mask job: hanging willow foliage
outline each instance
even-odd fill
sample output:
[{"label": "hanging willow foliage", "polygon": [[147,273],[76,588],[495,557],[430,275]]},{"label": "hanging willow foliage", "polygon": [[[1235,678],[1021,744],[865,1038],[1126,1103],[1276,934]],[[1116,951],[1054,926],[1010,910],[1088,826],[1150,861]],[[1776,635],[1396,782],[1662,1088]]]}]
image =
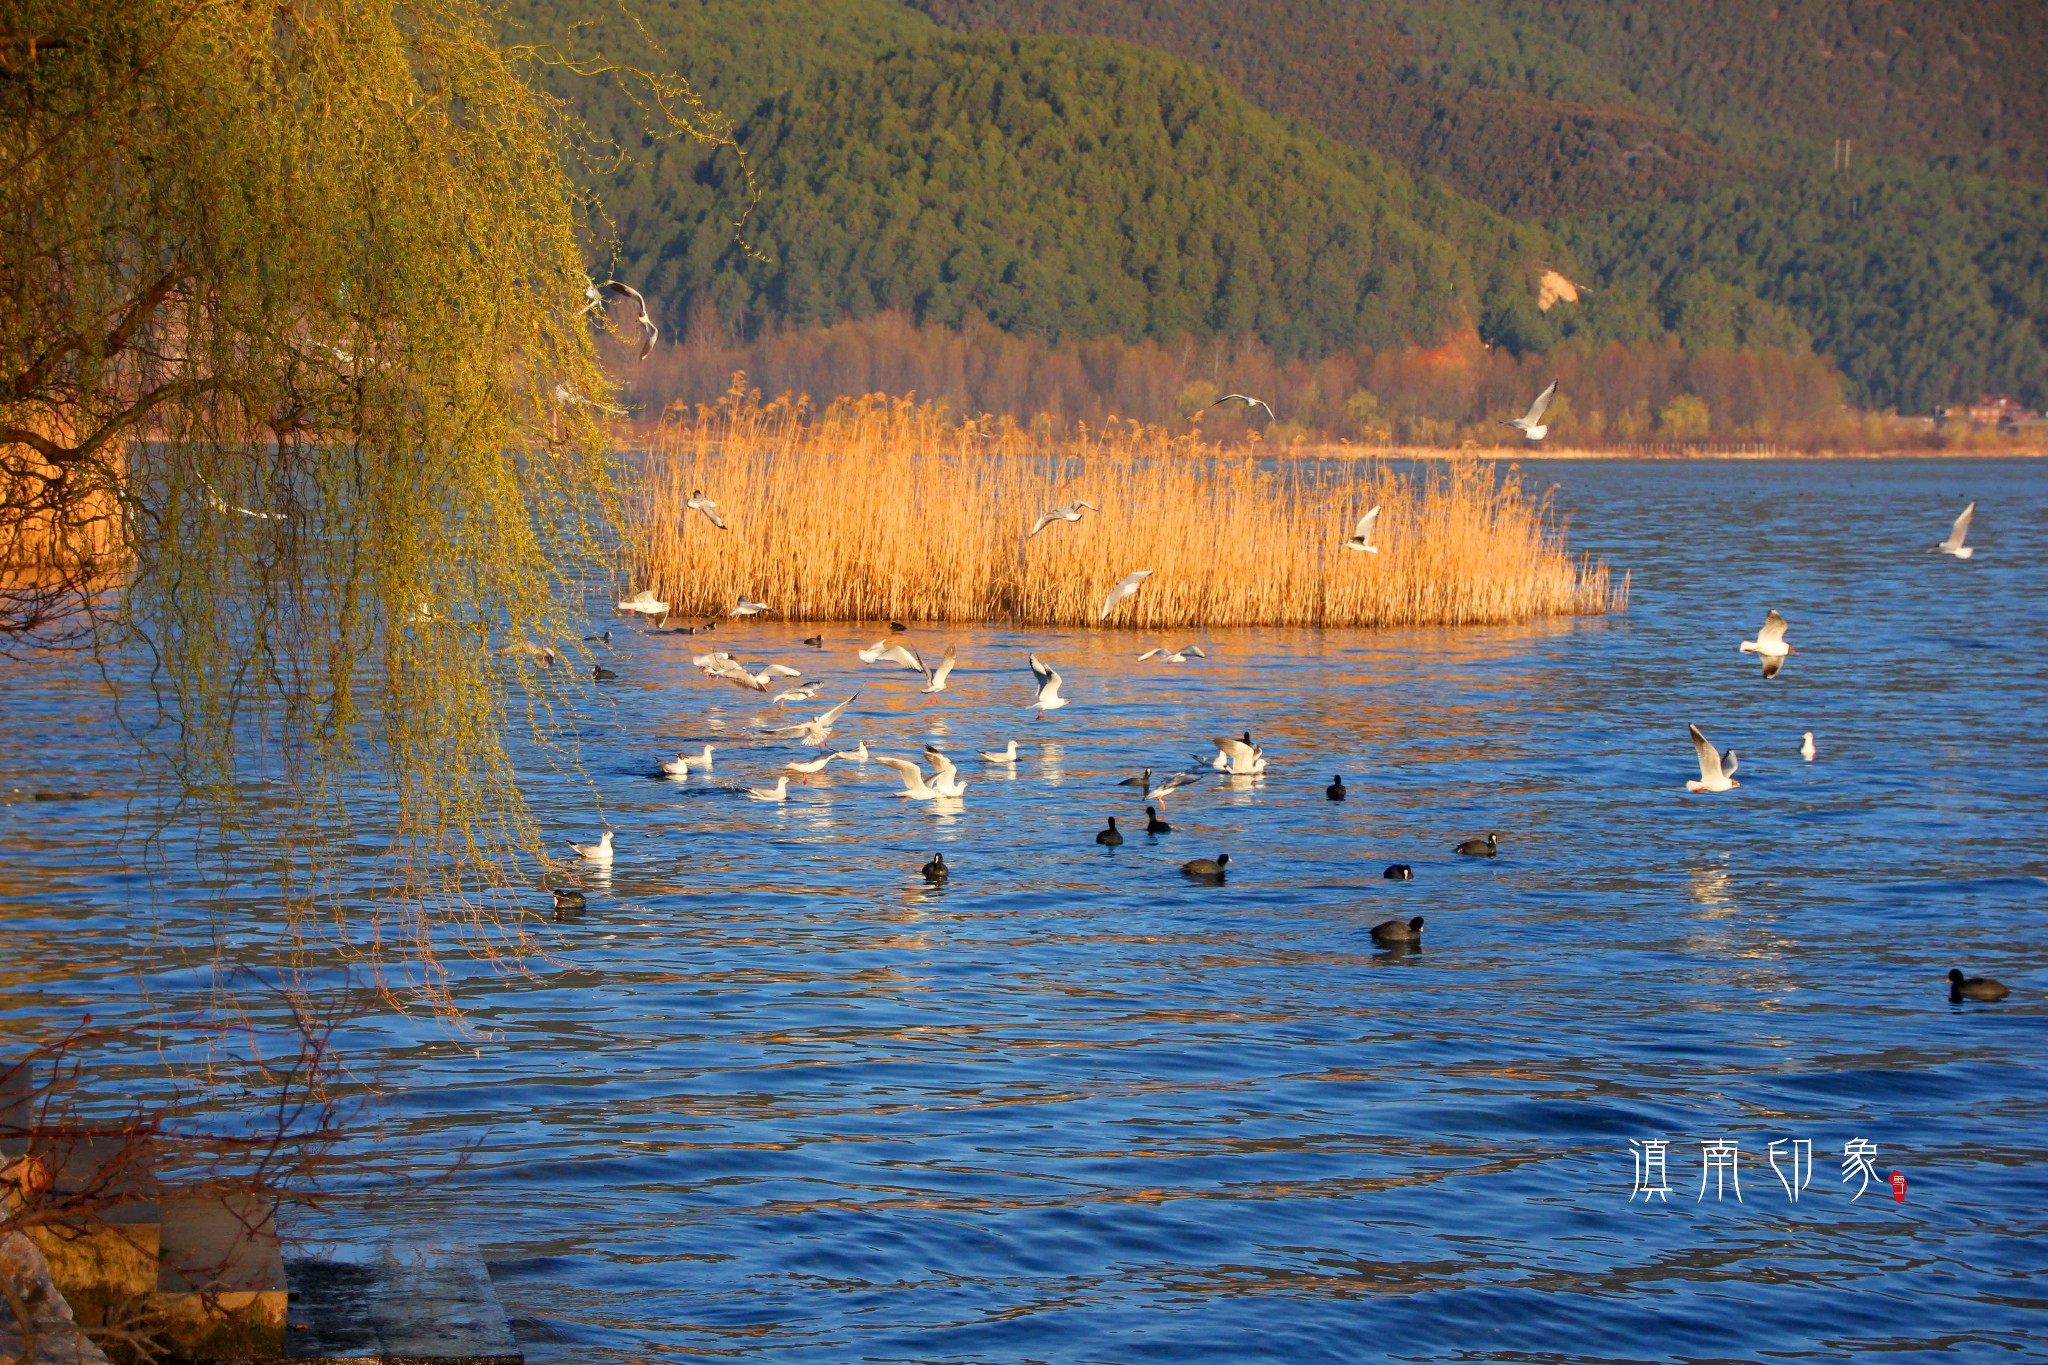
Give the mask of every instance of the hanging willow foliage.
[{"label": "hanging willow foliage", "polygon": [[[0,18],[0,643],[71,641],[150,658],[150,736],[185,808],[274,850],[296,924],[333,923],[356,945],[401,942],[414,985],[434,985],[436,931],[454,919],[488,952],[517,940],[516,920],[491,909],[533,838],[507,748],[523,717],[546,742],[550,673],[505,647],[567,639],[614,502],[614,477],[585,271],[598,214],[570,180],[574,120],[526,79],[540,60],[633,82],[658,132],[731,142],[680,81],[501,44],[482,5],[455,0],[14,0]],[[330,852],[390,839],[388,908],[322,922]],[[375,810],[375,828],[350,829],[349,810]],[[407,932],[362,917],[398,913]]]}]

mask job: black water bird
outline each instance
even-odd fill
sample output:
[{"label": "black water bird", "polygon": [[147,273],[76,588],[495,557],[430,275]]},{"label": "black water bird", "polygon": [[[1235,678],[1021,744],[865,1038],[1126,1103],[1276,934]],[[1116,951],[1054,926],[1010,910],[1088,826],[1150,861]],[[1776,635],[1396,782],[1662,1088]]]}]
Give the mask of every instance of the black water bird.
[{"label": "black water bird", "polygon": [[1469,839],[1458,844],[1454,851],[1460,855],[1492,857],[1497,855],[1498,834],[1489,833],[1482,839]]},{"label": "black water bird", "polygon": [[950,869],[944,861],[942,853],[935,853],[932,859],[921,867],[921,873],[925,880],[935,883],[945,881],[950,874]]},{"label": "black water bird", "polygon": [[553,888],[552,893],[556,916],[570,915],[581,912],[586,907],[586,895],[581,889],[573,888]]},{"label": "black water bird", "polygon": [[583,636],[583,642],[596,642],[609,643],[613,634],[609,629],[599,634]]},{"label": "black water bird", "polygon": [[821,634],[806,638],[801,642],[808,646],[821,649],[824,647],[824,642]]},{"label": "black water bird", "polygon": [[1148,791],[1151,789],[1151,769],[1147,766],[1139,776],[1120,780],[1116,785],[1136,786]]},{"label": "black water bird", "polygon": [[1146,832],[1153,835],[1171,832],[1172,828],[1171,824],[1158,818],[1156,808],[1148,806],[1146,810],[1147,820]]},{"label": "black water bird", "polygon": [[1106,846],[1120,846],[1124,841],[1123,837],[1117,828],[1115,817],[1111,815],[1108,819],[1106,828],[1098,833],[1095,837],[1097,843]]},{"label": "black water bird", "polygon": [[1326,787],[1326,799],[1333,801],[1342,801],[1346,799],[1347,791],[1340,773],[1334,776],[1333,782]]},{"label": "black water bird", "polygon": [[1418,915],[1406,921],[1393,919],[1374,925],[1370,931],[1371,939],[1379,946],[1420,943],[1425,918]]},{"label": "black water bird", "polygon": [[619,676],[616,672],[601,665],[593,665],[593,680],[598,681],[616,680]]},{"label": "black water bird", "polygon": [[1227,853],[1220,853],[1213,859],[1196,859],[1184,863],[1181,869],[1184,875],[1194,878],[1221,881],[1225,876],[1230,857]]},{"label": "black water bird", "polygon": [[2005,984],[1994,979],[1981,977],[1966,977],[1960,969],[1951,969],[1947,975],[1950,986],[1950,1002],[1957,1003],[1967,1000],[1991,1002],[2005,999],[2009,994],[2009,989]]},{"label": "black water bird", "polygon": [[888,625],[892,633],[902,633],[907,632],[908,626],[902,622],[892,621]]},{"label": "black water bird", "polygon": [[1396,863],[1388,865],[1383,874],[1383,879],[1390,880],[1413,880],[1413,872],[1411,866],[1404,863]]}]

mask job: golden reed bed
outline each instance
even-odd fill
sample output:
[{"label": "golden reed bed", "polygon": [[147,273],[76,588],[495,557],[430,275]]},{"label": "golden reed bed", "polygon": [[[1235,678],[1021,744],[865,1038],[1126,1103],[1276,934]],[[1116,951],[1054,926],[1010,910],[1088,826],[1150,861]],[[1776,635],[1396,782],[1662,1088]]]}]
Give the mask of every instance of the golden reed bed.
[{"label": "golden reed bed", "polygon": [[[1605,563],[1573,561],[1549,502],[1479,460],[1441,462],[1411,475],[1372,461],[1277,460],[1127,423],[1058,437],[1002,419],[960,420],[931,405],[873,395],[814,410],[802,401],[763,401],[736,386],[723,402],[666,418],[653,437],[642,476],[628,495],[632,588],[651,588],[680,617],[724,615],[743,593],[794,620],[1004,621],[1044,626],[1095,623],[1110,586],[1137,568],[1154,571],[1139,593],[1112,612],[1109,626],[1149,628],[1240,625],[1360,626],[1510,622],[1546,615],[1598,613],[1625,607],[1627,583],[1613,584]],[[1342,548],[1360,514],[1380,504],[1377,555]],[[1101,510],[1025,535],[1041,512],[1079,499]],[[683,506],[696,488],[718,502],[730,529],[723,532]]]}]

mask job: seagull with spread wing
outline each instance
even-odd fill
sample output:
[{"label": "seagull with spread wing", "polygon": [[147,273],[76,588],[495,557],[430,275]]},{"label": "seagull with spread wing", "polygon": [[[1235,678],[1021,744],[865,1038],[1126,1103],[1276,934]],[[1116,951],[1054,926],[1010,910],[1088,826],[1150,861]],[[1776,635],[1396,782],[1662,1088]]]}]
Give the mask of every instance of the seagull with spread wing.
[{"label": "seagull with spread wing", "polygon": [[1034,537],[1049,524],[1056,520],[1071,522],[1080,522],[1083,510],[1099,510],[1094,504],[1084,501],[1077,501],[1067,505],[1054,507],[1043,514],[1036,520],[1026,538]]},{"label": "seagull with spread wing", "polygon": [[1695,748],[1701,772],[1700,779],[1686,781],[1686,789],[1694,794],[1724,792],[1740,786],[1733,778],[1737,765],[1737,755],[1732,749],[1724,756],[1708,739],[1696,724],[1688,724],[1688,730]]},{"label": "seagull with spread wing", "polygon": [[1145,662],[1157,656],[1166,662],[1177,663],[1185,662],[1190,655],[1201,658],[1207,658],[1205,651],[1198,646],[1190,644],[1176,649],[1165,647],[1155,647],[1137,656],[1137,662]]},{"label": "seagull with spread wing", "polygon": [[1554,379],[1535,399],[1525,415],[1520,418],[1503,420],[1501,424],[1521,430],[1527,440],[1533,442],[1542,440],[1547,432],[1547,426],[1542,424],[1542,419],[1554,396],[1558,385]]},{"label": "seagull with spread wing", "polygon": [[1031,706],[1038,710],[1034,719],[1042,719],[1045,712],[1066,706],[1069,700],[1059,695],[1063,680],[1060,674],[1035,655],[1029,656],[1029,665],[1038,685],[1037,694]]},{"label": "seagull with spread wing", "polygon": [[1739,652],[1759,654],[1763,662],[1763,676],[1767,679],[1775,677],[1782,667],[1786,656],[1798,651],[1784,641],[1788,623],[1777,610],[1768,610],[1765,625],[1759,630],[1757,639],[1740,642]]},{"label": "seagull with spread wing", "polygon": [[635,288],[616,280],[608,280],[601,286],[591,285],[585,291],[586,299],[591,300],[586,306],[585,312],[601,309],[605,302],[599,289],[607,289],[619,297],[630,299],[637,308],[637,322],[642,330],[642,343],[637,359],[644,361],[651,352],[659,334],[659,330],[649,314],[645,297]]},{"label": "seagull with spread wing", "polygon": [[1378,553],[1380,547],[1372,543],[1372,535],[1381,510],[1380,505],[1375,505],[1361,517],[1353,534],[1345,540],[1344,545],[1346,549],[1368,553]]},{"label": "seagull with spread wing", "polygon": [[1136,594],[1143,582],[1152,575],[1153,570],[1145,569],[1132,572],[1119,581],[1110,591],[1104,601],[1098,619],[1105,620],[1120,603]]},{"label": "seagull with spread wing", "polygon": [[1262,399],[1239,393],[1230,393],[1207,406],[1214,407],[1233,401],[1245,404],[1247,409],[1260,408],[1265,410],[1270,421],[1277,421],[1277,418],[1270,406]]},{"label": "seagull with spread wing", "polygon": [[1934,548],[1959,559],[1969,559],[1975,550],[1964,543],[1974,512],[1975,504],[1973,500],[1957,517],[1947,538]]},{"label": "seagull with spread wing", "polygon": [[694,490],[685,505],[685,516],[689,510],[698,511],[717,528],[723,531],[728,529],[720,513],[716,502],[704,496],[702,490]]}]

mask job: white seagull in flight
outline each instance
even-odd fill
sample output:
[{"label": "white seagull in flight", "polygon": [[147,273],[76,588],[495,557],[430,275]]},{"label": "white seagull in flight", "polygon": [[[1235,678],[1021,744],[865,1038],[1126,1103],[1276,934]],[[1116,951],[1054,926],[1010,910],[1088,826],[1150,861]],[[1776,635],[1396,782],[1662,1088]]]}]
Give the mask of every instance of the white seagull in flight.
[{"label": "white seagull in flight", "polygon": [[1361,517],[1354,532],[1343,544],[1349,550],[1371,553],[1378,553],[1380,548],[1372,543],[1372,535],[1381,509],[1380,505],[1376,505]]},{"label": "white seagull in flight", "polygon": [[1685,785],[1688,792],[1699,793],[1724,792],[1741,785],[1732,779],[1737,767],[1737,755],[1732,749],[1724,756],[1711,743],[1696,724],[1689,724],[1688,729],[1695,747],[1702,775],[1698,780],[1688,780]]},{"label": "white seagull in flight", "polygon": [[1557,381],[1553,380],[1536,398],[1525,415],[1521,418],[1505,420],[1501,423],[1521,430],[1528,441],[1541,441],[1548,430],[1542,423],[1543,416],[1549,406],[1557,388]]},{"label": "white seagull in flight", "polygon": [[1154,571],[1147,569],[1132,572],[1119,581],[1106,596],[1098,620],[1106,620],[1118,604],[1136,594],[1145,579],[1150,577]]},{"label": "white seagull in flight", "polygon": [[693,490],[691,496],[685,505],[686,509],[699,511],[716,527],[721,530],[728,530],[727,526],[719,512],[717,503],[703,495],[702,490]]},{"label": "white seagull in flight", "polygon": [[1035,700],[1029,706],[1037,708],[1038,714],[1034,719],[1041,719],[1046,711],[1057,709],[1068,705],[1068,699],[1060,697],[1060,689],[1063,681],[1061,675],[1034,654],[1029,657],[1030,668],[1039,685]]},{"label": "white seagull in flight", "polygon": [[1037,519],[1028,534],[1027,539],[1034,537],[1049,524],[1056,520],[1071,522],[1080,522],[1083,510],[1100,510],[1087,501],[1077,501],[1071,504],[1052,508]]},{"label": "white seagull in flight", "polygon": [[1763,676],[1767,679],[1775,677],[1789,654],[1798,651],[1785,642],[1784,637],[1788,624],[1779,612],[1774,609],[1767,611],[1766,622],[1759,632],[1757,639],[1740,642],[1739,652],[1759,654],[1763,661]]},{"label": "white seagull in flight", "polygon": [[1974,553],[1974,548],[1965,545],[1964,541],[1972,519],[1975,505],[1973,500],[1956,519],[1947,538],[1936,546],[1937,550],[1960,559],[1970,558]]},{"label": "white seagull in flight", "polygon": [[642,344],[637,358],[644,361],[650,353],[659,335],[659,330],[649,314],[645,297],[631,286],[616,280],[607,280],[604,285],[587,287],[585,293],[591,303],[586,306],[586,312],[602,307],[604,301],[599,289],[608,289],[618,296],[632,300],[637,308],[637,322],[642,329]]},{"label": "white seagull in flight", "polygon": [[1245,403],[1247,409],[1255,407],[1265,409],[1270,422],[1278,420],[1270,406],[1262,399],[1239,393],[1232,393],[1225,395],[1208,406],[1212,407],[1234,401]]},{"label": "white seagull in flight", "polygon": [[766,603],[753,601],[740,594],[736,606],[728,613],[729,617],[753,616],[775,610]]}]

